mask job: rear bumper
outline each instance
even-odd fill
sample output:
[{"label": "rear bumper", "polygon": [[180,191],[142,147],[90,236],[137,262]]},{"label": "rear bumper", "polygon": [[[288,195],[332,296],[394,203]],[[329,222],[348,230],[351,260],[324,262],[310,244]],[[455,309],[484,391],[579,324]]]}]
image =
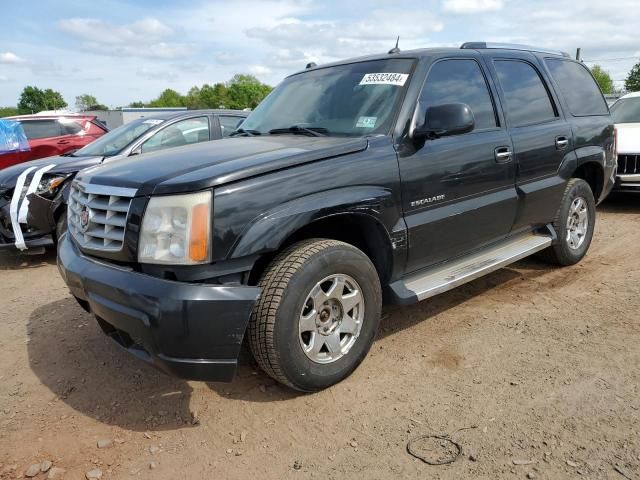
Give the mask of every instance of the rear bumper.
[{"label": "rear bumper", "polygon": [[260,288],[245,286],[220,286],[185,283],[161,279],[102,262],[83,255],[66,233],[61,239],[58,248],[58,268],[70,291],[83,307],[95,315],[104,332],[129,352],[168,373],[186,379],[210,381],[231,381],[235,373],[238,357],[251,312],[260,292]]}]

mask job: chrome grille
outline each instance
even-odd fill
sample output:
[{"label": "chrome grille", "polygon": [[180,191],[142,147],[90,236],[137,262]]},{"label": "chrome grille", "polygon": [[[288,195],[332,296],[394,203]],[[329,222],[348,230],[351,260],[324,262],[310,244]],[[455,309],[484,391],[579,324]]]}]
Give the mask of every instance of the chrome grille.
[{"label": "chrome grille", "polygon": [[118,251],[122,250],[124,243],[126,221],[132,198],[135,194],[135,189],[112,187],[90,184],[74,181],[71,186],[68,204],[68,229],[81,247],[94,250],[111,251]]},{"label": "chrome grille", "polygon": [[640,154],[618,154],[618,166],[617,173],[622,175],[633,174],[640,174]]}]

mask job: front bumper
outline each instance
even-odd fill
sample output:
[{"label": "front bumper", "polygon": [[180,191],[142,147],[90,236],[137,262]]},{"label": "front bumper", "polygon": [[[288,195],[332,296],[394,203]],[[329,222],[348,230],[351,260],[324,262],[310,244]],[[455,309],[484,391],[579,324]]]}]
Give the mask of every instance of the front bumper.
[{"label": "front bumper", "polygon": [[103,331],[131,353],[170,374],[186,379],[210,381],[231,381],[235,373],[238,357],[251,312],[260,292],[259,287],[241,286],[224,286],[186,283],[166,280],[139,273],[127,268],[105,263],[83,255],[67,233],[60,240],[58,248],[58,268],[70,291],[83,307],[96,316]]},{"label": "front bumper", "polygon": [[640,192],[640,174],[617,174],[615,182],[614,191],[619,192]]}]

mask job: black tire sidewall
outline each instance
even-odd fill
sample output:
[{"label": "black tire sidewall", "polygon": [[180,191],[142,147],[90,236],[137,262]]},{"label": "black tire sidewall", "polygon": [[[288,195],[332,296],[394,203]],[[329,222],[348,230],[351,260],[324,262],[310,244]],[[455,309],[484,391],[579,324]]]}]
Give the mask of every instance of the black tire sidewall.
[{"label": "black tire sidewall", "polygon": [[[584,257],[590,246],[594,233],[596,217],[596,206],[592,191],[588,184],[583,180],[577,180],[571,187],[565,196],[563,205],[561,206],[557,229],[558,241],[557,248],[559,255],[562,259],[564,264],[569,265],[577,263]],[[577,197],[581,197],[585,199],[587,203],[588,213],[588,224],[587,233],[584,241],[578,249],[572,249],[567,242],[567,221],[570,208],[573,202]]]},{"label": "black tire sidewall", "polygon": [[[339,382],[355,370],[367,354],[375,337],[380,320],[381,298],[381,290],[377,273],[369,258],[354,248],[346,245],[332,247],[310,257],[292,277],[284,291],[276,316],[274,331],[274,346],[278,354],[282,371],[285,376],[295,387],[305,391],[313,391],[322,389]],[[341,273],[348,275],[357,281],[363,295],[365,306],[365,314],[361,331],[356,341],[347,354],[333,363],[321,364],[314,362],[305,355],[300,344],[298,327],[299,317],[308,294],[317,282],[328,276]]]}]

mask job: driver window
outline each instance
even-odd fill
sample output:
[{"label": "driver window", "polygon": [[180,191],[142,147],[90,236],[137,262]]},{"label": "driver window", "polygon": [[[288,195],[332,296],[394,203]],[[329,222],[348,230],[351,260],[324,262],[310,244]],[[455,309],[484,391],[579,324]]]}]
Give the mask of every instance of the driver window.
[{"label": "driver window", "polygon": [[141,145],[141,152],[143,153],[192,144],[210,140],[210,130],[208,117],[200,117],[196,118],[192,118],[180,121],[167,126],[159,131]]},{"label": "driver window", "polygon": [[419,111],[418,124],[422,123],[428,108],[432,106],[451,103],[465,103],[471,108],[475,119],[475,127],[473,131],[497,127],[496,117],[491,97],[483,74],[477,62],[470,59],[452,59],[438,62],[432,66],[423,88],[419,101]]}]

